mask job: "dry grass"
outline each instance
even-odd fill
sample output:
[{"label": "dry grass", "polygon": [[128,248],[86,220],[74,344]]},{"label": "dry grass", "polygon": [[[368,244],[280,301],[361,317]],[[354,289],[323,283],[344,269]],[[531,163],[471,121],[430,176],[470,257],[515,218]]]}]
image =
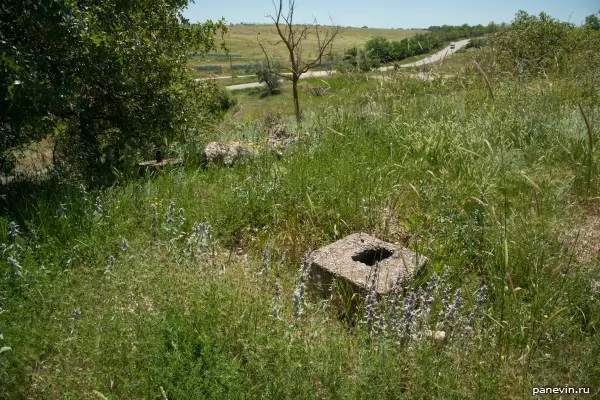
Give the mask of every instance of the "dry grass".
[{"label": "dry grass", "polygon": [[[16,161],[15,168],[12,175],[45,176],[52,165],[53,159],[53,150],[54,143],[52,138],[47,138],[38,142],[32,143],[24,148],[13,151]],[[0,183],[5,183],[10,181],[14,177],[8,176],[0,175]]]},{"label": "dry grass", "polygon": [[16,171],[21,173],[38,172],[45,171],[52,164],[52,148],[54,144],[52,138],[47,138],[35,143],[34,143],[23,149],[15,151],[15,155],[17,159]]},{"label": "dry grass", "polygon": [[600,259],[600,205],[596,204],[590,207],[585,214],[576,222],[575,227],[570,236],[575,247],[575,253],[580,261],[583,263],[590,263],[596,260]]},{"label": "dry grass", "polygon": [[[263,54],[258,42],[258,38],[265,43],[267,49],[274,57],[284,62],[287,58],[287,50],[283,44],[270,46],[269,43],[276,44],[279,40],[275,25],[253,25],[249,26],[239,25],[229,26],[229,32],[223,37],[230,54],[238,54],[242,56],[233,58],[233,63],[244,64],[253,59],[262,58]],[[386,29],[364,28],[342,28],[341,34],[336,39],[331,50],[331,55],[337,55],[354,46],[362,46],[370,39],[376,36],[381,36],[391,40],[400,40],[425,31],[421,30]],[[229,65],[229,59],[193,58],[190,62],[190,66],[203,65],[221,65],[226,69]],[[308,58],[312,57],[316,48],[317,38],[313,30],[305,42],[303,55]],[[328,28],[323,26],[323,30]]]}]

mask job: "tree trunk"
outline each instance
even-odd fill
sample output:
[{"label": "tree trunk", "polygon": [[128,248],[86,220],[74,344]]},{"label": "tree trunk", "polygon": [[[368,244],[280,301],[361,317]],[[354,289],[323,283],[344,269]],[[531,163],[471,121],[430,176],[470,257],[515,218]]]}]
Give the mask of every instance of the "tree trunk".
[{"label": "tree trunk", "polygon": [[298,95],[298,87],[299,75],[294,72],[292,76],[293,95],[295,111],[295,112],[298,128],[301,124],[301,116],[300,105]]}]

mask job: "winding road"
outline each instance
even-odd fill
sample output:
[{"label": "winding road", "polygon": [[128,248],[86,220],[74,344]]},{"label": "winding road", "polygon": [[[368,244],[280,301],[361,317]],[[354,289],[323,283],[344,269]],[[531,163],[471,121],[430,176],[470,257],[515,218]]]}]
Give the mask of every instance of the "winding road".
[{"label": "winding road", "polygon": [[[456,51],[465,46],[469,43],[470,39],[466,39],[459,41],[455,42],[455,47],[456,48],[452,49],[448,46],[436,53],[425,58],[411,63],[400,65],[402,68],[419,66],[435,62],[440,61],[446,57],[452,55]],[[394,68],[393,66],[388,66],[379,68],[380,71],[385,71],[390,70]]]},{"label": "winding road", "polygon": [[[459,41],[455,42],[455,48],[451,49],[449,45],[436,53],[431,55],[426,58],[411,63],[399,65],[402,68],[415,67],[439,61],[452,54],[469,43],[469,39]],[[310,71],[301,75],[301,79],[330,76],[336,73],[336,71],[332,70],[330,71]],[[264,86],[264,83],[253,82],[251,83],[240,84],[227,86],[227,90],[240,90],[244,89]],[[387,66],[378,68],[379,71],[388,71],[394,69],[394,66]],[[217,78],[220,79],[231,79],[231,76]]]}]

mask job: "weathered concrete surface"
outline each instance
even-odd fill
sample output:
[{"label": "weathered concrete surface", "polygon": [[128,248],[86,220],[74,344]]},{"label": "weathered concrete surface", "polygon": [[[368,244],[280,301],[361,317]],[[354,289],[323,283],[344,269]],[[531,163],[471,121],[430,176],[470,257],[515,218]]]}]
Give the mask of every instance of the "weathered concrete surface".
[{"label": "weathered concrete surface", "polygon": [[381,240],[364,233],[355,233],[329,245],[310,253],[311,275],[313,283],[319,290],[325,292],[334,279],[341,279],[353,287],[354,292],[365,291],[371,280],[375,263],[379,261],[379,275],[376,285],[377,294],[384,294],[392,289],[399,276],[402,282],[410,279],[427,260],[424,256],[419,256],[419,261],[416,254],[410,250]]}]

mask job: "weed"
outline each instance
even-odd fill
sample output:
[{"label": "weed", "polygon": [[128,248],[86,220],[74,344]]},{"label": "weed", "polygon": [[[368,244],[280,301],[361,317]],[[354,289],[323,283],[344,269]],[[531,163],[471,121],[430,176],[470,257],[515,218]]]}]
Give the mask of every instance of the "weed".
[{"label": "weed", "polygon": [[[600,297],[589,281],[598,280],[597,260],[578,254],[585,241],[564,239],[582,215],[595,212],[590,196],[597,184],[589,159],[597,158],[597,146],[589,139],[591,123],[598,114],[597,104],[579,97],[589,89],[572,77],[511,81],[496,74],[484,60],[487,92],[482,90],[481,73],[466,69],[455,79],[422,81],[399,75],[386,82],[348,74],[330,79],[331,93],[327,98],[305,96],[307,122],[297,131],[298,141],[279,158],[266,153],[230,168],[165,170],[152,179],[134,180],[93,192],[74,184],[41,183],[33,188],[1,187],[0,241],[2,248],[0,291],[0,324],[11,351],[0,350],[0,398],[87,398],[101,393],[107,398],[312,398],[318,393],[327,398],[525,398],[533,386],[567,382],[584,388],[598,382]],[[430,261],[407,283],[400,276],[385,296],[374,294],[375,272],[367,283],[370,289],[343,304],[366,301],[362,324],[353,325],[337,317],[336,296],[350,292],[338,278],[326,300],[315,299],[308,288],[308,252],[356,231],[379,233],[424,255]],[[267,117],[232,126],[228,134],[260,142],[262,126],[278,119],[278,103],[239,94],[241,110],[248,105]],[[584,114],[572,106],[579,101],[587,105]],[[585,123],[589,138],[581,135]],[[278,249],[287,249],[280,261]]]}]

